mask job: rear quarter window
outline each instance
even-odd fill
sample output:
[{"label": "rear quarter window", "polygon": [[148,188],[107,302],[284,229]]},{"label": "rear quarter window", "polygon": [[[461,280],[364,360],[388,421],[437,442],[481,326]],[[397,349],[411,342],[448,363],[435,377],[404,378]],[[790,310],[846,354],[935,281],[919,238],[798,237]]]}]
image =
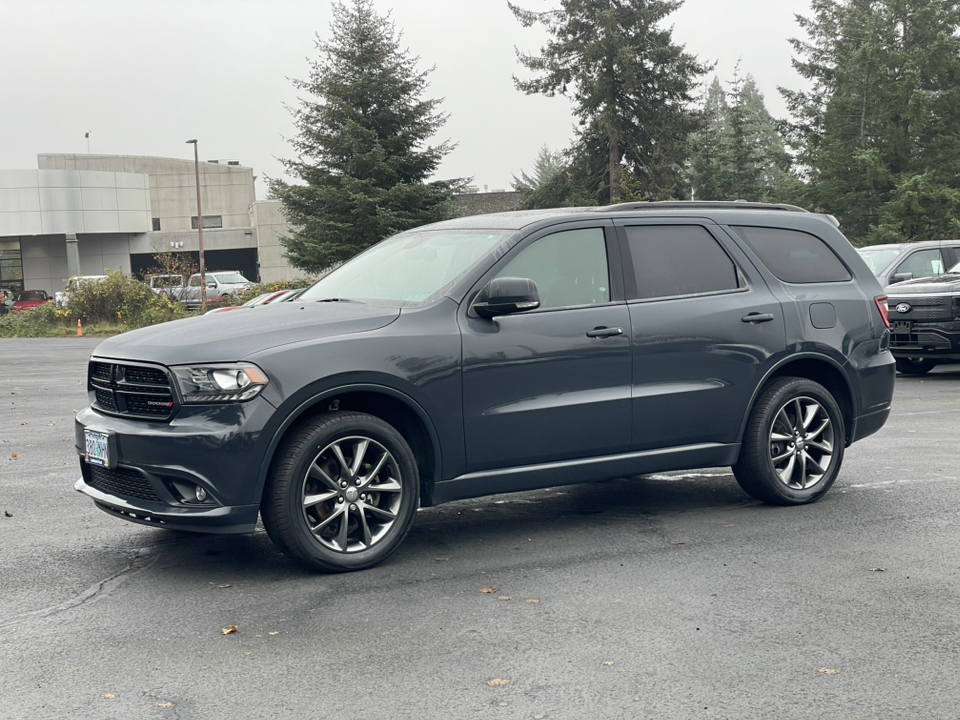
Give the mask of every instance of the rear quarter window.
[{"label": "rear quarter window", "polygon": [[852,277],[849,271],[833,251],[824,241],[812,234],[796,230],[741,226],[731,227],[773,274],[783,282],[800,284],[850,281]]}]

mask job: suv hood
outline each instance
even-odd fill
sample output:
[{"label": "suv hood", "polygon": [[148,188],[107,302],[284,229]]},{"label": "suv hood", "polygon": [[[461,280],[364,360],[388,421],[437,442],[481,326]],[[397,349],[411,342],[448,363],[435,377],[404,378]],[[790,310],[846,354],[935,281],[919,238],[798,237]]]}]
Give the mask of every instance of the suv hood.
[{"label": "suv hood", "polygon": [[920,278],[904,281],[887,286],[885,291],[888,296],[917,295],[922,294],[934,294],[960,292],[960,273],[947,273],[936,277]]},{"label": "suv hood", "polygon": [[94,351],[94,355],[110,358],[161,363],[167,365],[238,361],[260,351],[285,344],[376,330],[390,324],[399,317],[400,309],[347,302],[309,302],[305,303],[284,303],[244,309],[170,322],[126,333],[104,341]]}]

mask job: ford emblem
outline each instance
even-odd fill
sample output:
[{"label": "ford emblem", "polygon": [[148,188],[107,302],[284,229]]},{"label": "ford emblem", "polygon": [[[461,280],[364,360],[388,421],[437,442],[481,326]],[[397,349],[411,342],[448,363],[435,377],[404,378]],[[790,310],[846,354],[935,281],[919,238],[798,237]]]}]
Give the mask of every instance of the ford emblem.
[{"label": "ford emblem", "polygon": [[898,313],[907,313],[911,310],[911,306],[906,303],[899,303],[895,308]]}]

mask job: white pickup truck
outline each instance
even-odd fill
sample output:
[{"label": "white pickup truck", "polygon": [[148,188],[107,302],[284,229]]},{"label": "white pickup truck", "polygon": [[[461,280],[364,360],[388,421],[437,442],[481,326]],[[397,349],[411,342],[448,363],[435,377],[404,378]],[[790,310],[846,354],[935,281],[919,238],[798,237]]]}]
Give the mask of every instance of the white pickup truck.
[{"label": "white pickup truck", "polygon": [[[180,275],[151,275],[146,278],[147,283],[156,292],[164,295],[173,300],[184,303],[188,308],[200,307],[202,301],[201,292],[201,275],[197,273],[187,278]],[[238,271],[211,271],[206,273],[207,301],[217,300],[225,295],[242,290],[252,283]]]}]

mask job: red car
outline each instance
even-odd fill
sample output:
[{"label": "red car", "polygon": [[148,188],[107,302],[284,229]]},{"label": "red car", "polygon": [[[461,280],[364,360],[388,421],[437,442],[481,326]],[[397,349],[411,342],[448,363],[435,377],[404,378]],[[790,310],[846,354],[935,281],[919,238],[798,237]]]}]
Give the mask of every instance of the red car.
[{"label": "red car", "polygon": [[53,299],[44,290],[27,290],[17,294],[13,307],[13,312],[18,313],[24,310],[41,306]]}]

